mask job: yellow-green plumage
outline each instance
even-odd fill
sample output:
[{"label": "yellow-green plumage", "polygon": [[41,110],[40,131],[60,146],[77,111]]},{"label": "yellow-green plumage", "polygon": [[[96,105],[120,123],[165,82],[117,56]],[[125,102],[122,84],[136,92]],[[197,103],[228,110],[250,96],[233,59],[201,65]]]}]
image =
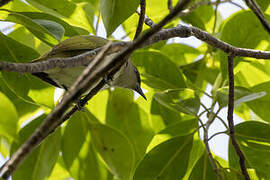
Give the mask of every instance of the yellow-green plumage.
[{"label": "yellow-green plumage", "polygon": [[[50,51],[32,62],[41,61],[46,61],[52,58],[61,58],[72,57],[103,46],[109,41],[103,38],[90,35],[84,35],[82,36],[74,36],[69,39],[65,40],[54,47]],[[85,68],[85,66],[76,66],[78,67],[66,68],[59,68],[51,69],[47,71],[43,72],[34,73],[32,74],[51,84],[55,86],[67,89],[72,85]],[[145,97],[140,87],[140,77],[136,67],[132,64],[130,60],[128,60],[119,70],[114,76],[112,82],[111,80],[110,85],[115,86],[132,89],[136,91],[145,98]],[[103,61],[106,62],[106,60],[111,59],[116,54],[111,54],[113,55],[106,56]]]}]

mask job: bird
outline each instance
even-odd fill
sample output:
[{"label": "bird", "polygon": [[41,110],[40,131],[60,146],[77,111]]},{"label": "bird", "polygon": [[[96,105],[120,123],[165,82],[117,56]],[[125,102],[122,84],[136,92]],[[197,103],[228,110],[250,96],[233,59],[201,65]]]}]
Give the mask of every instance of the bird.
[{"label": "bird", "polygon": [[[107,44],[108,40],[104,38],[96,36],[90,35],[77,35],[79,36],[74,36],[59,43],[58,45],[54,46],[51,50],[40,57],[31,62],[37,62],[44,61],[48,60],[52,58],[64,58],[76,56],[81,54],[101,47]],[[108,79],[104,77],[107,83],[102,89],[106,89],[110,87],[117,87],[129,89],[133,90],[136,92],[146,100],[146,97],[143,92],[141,88],[141,80],[139,72],[135,65],[131,62],[130,57],[119,69],[114,76]],[[52,85],[63,89],[68,90],[80,75],[87,66],[76,66],[69,68],[56,68],[52,69],[42,72],[36,72],[31,74],[35,76],[48,83]],[[117,53],[106,56],[103,60],[105,61],[116,56]]]}]

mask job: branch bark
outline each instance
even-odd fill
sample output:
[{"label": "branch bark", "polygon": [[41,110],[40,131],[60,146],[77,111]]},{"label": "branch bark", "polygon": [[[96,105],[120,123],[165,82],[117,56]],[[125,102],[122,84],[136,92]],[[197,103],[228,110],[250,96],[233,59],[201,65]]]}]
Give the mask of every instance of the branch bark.
[{"label": "branch bark", "polygon": [[229,131],[231,142],[236,152],[239,157],[239,162],[243,176],[245,177],[245,180],[250,180],[249,173],[248,175],[247,169],[245,165],[245,157],[243,153],[240,148],[239,144],[238,144],[235,136],[234,123],[233,118],[234,100],[234,74],[233,70],[234,58],[233,56],[229,54],[228,57],[228,68],[229,82],[229,86],[228,105],[228,113],[227,117],[229,126]]},{"label": "branch bark", "polygon": [[258,18],[266,31],[270,34],[270,25],[266,19],[263,12],[259,6],[256,2],[256,0],[245,0],[245,1],[247,5],[253,12]]},{"label": "branch bark", "polygon": [[[233,46],[214,37],[208,33],[193,26],[180,25],[169,29],[162,29],[157,33],[141,43],[133,47],[132,52],[137,49],[153,44],[160,41],[165,40],[176,37],[185,38],[192,36],[196,37],[196,38],[205,42],[210,45],[223,51],[227,53],[233,54],[235,56],[251,57],[253,58],[266,60],[270,59],[270,51],[266,51],[254,50],[245,48],[241,48]],[[28,63],[13,63],[2,61],[0,63],[0,71],[23,72],[33,73],[36,72],[41,72],[58,67],[63,68],[86,65],[91,62],[98,52],[102,50],[102,48],[98,48],[98,49],[90,51],[86,53],[76,56],[68,58],[52,58],[47,61]],[[108,54],[118,52],[131,45],[131,42],[114,42],[107,53]],[[153,28],[155,25],[148,17],[144,20],[151,24]]]},{"label": "branch bark", "polygon": [[141,0],[140,5],[140,13],[138,25],[136,31],[134,38],[135,39],[137,39],[141,32],[142,32],[145,18],[146,10],[146,2],[145,0]]}]

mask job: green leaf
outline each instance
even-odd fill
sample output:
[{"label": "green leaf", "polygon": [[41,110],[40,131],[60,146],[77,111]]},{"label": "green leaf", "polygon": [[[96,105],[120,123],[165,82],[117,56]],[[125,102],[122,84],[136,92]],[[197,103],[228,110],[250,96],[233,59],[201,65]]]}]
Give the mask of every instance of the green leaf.
[{"label": "green leaf", "polygon": [[94,14],[95,11],[91,3],[87,2],[75,3],[71,1],[63,0],[52,1],[50,0],[27,0],[27,2],[35,7],[40,10],[49,14],[60,18],[67,22],[69,24],[80,27],[81,28],[85,31],[85,30],[89,31],[94,32],[93,24]]},{"label": "green leaf", "polygon": [[[100,122],[105,123],[106,119],[106,112],[108,99],[109,95],[108,90],[103,90],[101,91],[91,99],[91,101],[87,102],[90,104],[86,105],[87,110],[91,112]],[[103,103],[100,103],[101,102]]]},{"label": "green leaf", "polygon": [[266,92],[266,96],[262,97],[264,98],[257,99],[253,101],[247,103],[248,107],[250,107],[254,113],[264,120],[265,121],[270,122],[269,118],[270,112],[269,113],[270,97],[270,82],[268,81],[269,82],[265,82],[252,87],[250,88],[255,92],[262,92],[260,91]]},{"label": "green leaf", "polygon": [[200,138],[198,133],[195,133],[193,137],[193,143],[190,155],[188,162],[188,166],[187,171],[183,180],[188,179],[190,179],[190,176],[192,172],[193,172],[195,167],[199,161],[200,159],[203,155],[205,151],[205,148],[203,143],[201,139]]},{"label": "green leaf", "polygon": [[186,136],[194,133],[198,127],[198,120],[195,118],[192,119],[183,121],[183,120],[173,123],[169,125],[164,129],[159,132],[152,138],[151,143],[149,143],[147,150],[148,152],[151,148],[152,149],[159,144],[172,138],[180,136]]},{"label": "green leaf", "polygon": [[104,160],[111,171],[117,178],[125,180],[129,180],[131,177],[132,172],[135,164],[135,156],[134,151],[130,142],[124,135],[117,130],[106,125],[98,124],[94,123],[90,123],[90,129],[93,143],[96,149]]},{"label": "green leaf", "polygon": [[147,146],[151,140],[154,134],[151,124],[152,124],[147,115],[133,100],[133,92],[129,90],[117,88],[110,93],[108,100],[106,115],[106,124],[110,125],[116,128],[124,133],[128,138],[132,144],[135,151],[136,157],[136,161],[142,158],[146,150]]},{"label": "green leaf", "polygon": [[14,39],[20,43],[26,46],[36,50],[39,54],[44,54],[50,50],[51,48],[52,47],[48,45],[40,40],[25,28],[24,27],[20,25],[16,25],[15,27],[14,25],[14,30],[10,33],[7,36],[13,39]]},{"label": "green leaf", "polygon": [[[257,17],[253,13],[249,11],[239,11],[226,20],[222,27],[223,27],[221,33],[220,39],[228,43],[237,47],[254,49],[265,50],[269,49],[270,42],[270,38],[268,33],[264,29]],[[221,62],[222,72],[223,77],[226,77],[227,69],[227,55],[223,52],[219,51],[219,58]],[[241,68],[240,71],[244,74],[253,76],[252,79],[256,78],[257,80],[260,78],[250,71],[245,70],[250,68],[246,65],[245,68]],[[244,59],[239,57],[235,59],[235,66]],[[243,58],[246,60],[250,60],[252,58]],[[266,17],[269,21],[270,17]],[[255,85],[254,83],[250,86]]]},{"label": "green leaf", "polygon": [[[38,38],[44,42],[51,46],[58,44],[57,38],[52,33],[52,31],[49,31],[49,30],[53,30],[51,28],[48,30],[48,24],[47,25],[46,24],[47,28],[43,26],[43,24],[38,23],[34,21],[28,17],[22,14],[23,13],[8,11],[4,10],[0,10],[1,12],[1,13],[5,14],[6,18],[2,19],[3,20],[12,22],[20,24],[24,26],[32,33]],[[54,24],[54,28],[62,29],[61,25],[58,24],[57,26],[55,25]],[[55,30],[53,31],[54,33],[55,31]]]},{"label": "green leaf", "polygon": [[139,70],[139,71],[143,77],[142,81],[149,86],[153,88],[164,90],[166,89],[170,89],[186,87],[186,86],[183,74],[179,68],[164,55],[163,54],[156,51],[140,51],[133,53],[133,54],[131,58]]},{"label": "green leaf", "polygon": [[0,73],[0,91],[1,91],[8,97],[15,107],[16,111],[17,109],[18,119],[18,127],[21,127],[21,124],[27,120],[29,120],[32,116],[36,114],[39,109],[39,106],[29,103],[23,100],[19,97],[14,94],[7,86]]},{"label": "green leaf", "polygon": [[[54,107],[54,98],[53,96],[54,92],[54,88],[36,78],[26,74],[22,75],[12,72],[2,72],[2,75],[7,85],[15,94],[23,99],[28,102],[46,106],[50,108]],[[0,53],[1,55],[0,60],[14,62],[28,62],[32,59],[36,58],[40,55],[36,51],[0,33],[0,46],[1,44]]]},{"label": "green leaf", "polygon": [[[270,169],[270,162],[266,160],[270,158],[270,136],[269,138],[270,130],[270,125],[265,123],[252,121],[246,121],[246,122],[239,124],[235,126],[235,135],[237,139],[239,145],[245,156],[247,168],[252,168],[256,170],[256,174],[265,179],[270,179],[269,167]],[[239,164],[238,157],[233,147],[230,142],[229,147],[229,164],[231,168],[235,168],[240,170]]]},{"label": "green leaf", "polygon": [[182,44],[178,44],[174,43],[176,44],[169,44],[162,47],[161,52],[166,55],[172,61],[178,66],[179,66],[191,63],[192,62],[201,54],[200,51],[190,46]]},{"label": "green leaf", "polygon": [[[252,101],[256,99],[258,99],[266,95],[266,91],[254,92],[251,90],[243,87],[237,86],[235,87],[234,88],[234,94],[235,92],[234,98],[234,102],[235,106],[239,106],[242,103]],[[223,88],[219,88],[216,92],[216,95],[218,103],[219,103],[220,107],[224,107],[227,106],[228,102],[228,95],[229,91],[228,87],[221,87]]]},{"label": "green leaf", "polygon": [[94,151],[92,142],[91,141],[90,132],[88,127],[88,123],[89,115],[84,112],[78,112],[72,116],[69,120],[64,132],[62,139],[62,153],[64,162],[67,169],[70,173],[73,178],[77,180],[98,179],[104,179],[102,171],[106,171],[104,166],[98,159],[97,153]]},{"label": "green leaf", "polygon": [[138,6],[140,1],[138,0],[127,0],[123,1],[119,0],[109,0],[111,1],[105,0],[100,0],[100,9],[103,20],[107,33],[107,35],[111,35],[116,28],[130,16],[134,13],[135,13],[136,9]]},{"label": "green leaf", "polygon": [[39,19],[51,21],[55,22],[59,24],[65,29],[64,34],[66,37],[70,37],[78,35],[87,35],[90,33],[87,31],[82,29],[83,34],[82,34],[78,31],[78,27],[75,27],[69,24],[61,19],[57,17],[46,13],[40,12],[19,12],[22,14],[34,20],[34,21]]},{"label": "green leaf", "polygon": [[[262,0],[256,0],[257,3],[262,10],[269,14],[269,10],[268,6],[269,8],[270,4],[268,1]],[[268,11],[266,11],[267,9]]]},{"label": "green leaf", "polygon": [[209,158],[207,152],[204,152],[203,154],[194,167],[190,175],[189,180],[199,180],[197,179],[206,180],[216,180],[217,178],[215,173],[210,163]]},{"label": "green leaf", "polygon": [[187,86],[190,88],[198,91],[198,94],[202,94],[202,92],[204,92],[205,87],[206,89],[207,82],[212,83],[210,79],[209,81],[209,77],[212,79],[216,77],[218,73],[214,69],[207,66],[206,65],[206,59],[201,59],[199,60],[186,65],[181,66],[180,68],[183,72],[185,76],[187,79]]},{"label": "green leaf", "polygon": [[[15,172],[12,177],[12,179],[16,180],[20,180],[23,178],[22,177],[29,180],[44,180],[44,178],[48,177],[50,174],[56,162],[59,155],[60,149],[60,142],[61,134],[59,129],[52,134],[37,148],[27,157],[23,163]],[[18,141],[13,143],[11,148],[11,152],[15,152],[30,136],[39,125],[44,120],[45,116],[41,116],[28,124],[19,132],[19,139]]]},{"label": "green leaf", "polygon": [[[158,23],[162,19],[168,14],[169,14],[169,11],[167,5],[167,1],[161,0],[146,0],[146,10],[147,14],[153,21]],[[179,1],[177,0],[172,0],[173,5],[177,5],[175,4]]]},{"label": "green leaf", "polygon": [[187,170],[189,157],[190,156],[190,152],[192,148],[192,135],[188,136],[182,136],[173,138],[160,144],[154,148],[149,152],[146,155],[137,167],[134,176],[133,180],[145,180],[160,179],[164,179],[177,180],[183,178]]},{"label": "green leaf", "polygon": [[41,19],[37,19],[33,20],[33,21],[41,25],[47,29],[54,37],[54,38],[58,40],[58,42],[60,42],[64,34],[65,30],[63,26],[53,21]]},{"label": "green leaf", "polygon": [[[172,110],[169,108],[160,104],[159,102],[154,99],[156,98],[152,98],[151,106],[151,110],[150,113],[154,115],[160,115],[162,121],[164,125],[164,127],[177,122],[183,118],[180,113],[175,111],[176,110]],[[160,128],[159,132],[161,130]],[[153,123],[156,121],[152,122]]]},{"label": "green leaf", "polygon": [[15,107],[11,101],[0,91],[0,114],[2,114],[2,116],[0,118],[0,135],[4,136],[10,140],[11,140],[16,137],[16,133],[18,124],[18,116],[17,111]]},{"label": "green leaf", "polygon": [[[186,16],[182,16],[181,19],[183,19],[184,22],[191,24],[194,26],[199,27],[200,29],[212,32],[213,27],[214,23],[215,13],[213,6],[211,6],[202,5],[197,8],[191,13]],[[221,17],[220,15],[216,18],[221,19]],[[218,23],[220,22],[216,22]],[[218,25],[220,24],[216,24]]]},{"label": "green leaf", "polygon": [[61,180],[66,180],[71,178],[69,174],[64,165],[64,164],[63,160],[61,156],[59,156],[58,160],[53,169],[49,177],[45,179],[48,180],[56,180],[54,179]]},{"label": "green leaf", "polygon": [[165,92],[159,93],[155,93],[154,98],[161,104],[173,110],[187,114],[191,115],[196,116],[199,110],[200,104],[200,100],[199,98],[193,90],[189,89],[174,89],[172,90],[166,90]]}]

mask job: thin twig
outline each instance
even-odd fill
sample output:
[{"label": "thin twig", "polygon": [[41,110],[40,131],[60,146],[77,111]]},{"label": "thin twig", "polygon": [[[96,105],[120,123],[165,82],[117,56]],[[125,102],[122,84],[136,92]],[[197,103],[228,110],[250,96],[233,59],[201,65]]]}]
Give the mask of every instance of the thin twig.
[{"label": "thin twig", "polygon": [[209,138],[208,137],[208,142],[214,137],[221,134],[225,134],[229,131],[220,131],[222,132],[218,132],[214,134]]},{"label": "thin twig", "polygon": [[[214,171],[216,175],[219,180],[222,180],[222,177],[217,166],[214,158],[212,154],[209,146],[208,137],[208,131],[207,127],[203,126],[204,128],[203,127],[204,133],[203,140],[205,145],[206,151],[208,155],[210,162]],[[203,125],[201,121],[200,120],[201,125]]]},{"label": "thin twig", "polygon": [[263,12],[259,6],[256,2],[256,0],[245,0],[245,1],[247,5],[253,12],[258,18],[266,31],[270,34],[270,25],[266,19]]},{"label": "thin twig", "polygon": [[220,2],[220,0],[215,1],[217,2],[216,6],[215,11],[214,24],[212,32],[214,35],[215,32],[217,21],[218,16],[217,18],[218,14],[218,9]]},{"label": "thin twig", "polygon": [[167,0],[167,6],[169,11],[171,12],[173,8],[172,0]]},{"label": "thin twig", "polygon": [[146,10],[146,2],[145,0],[141,0],[140,3],[140,13],[139,20],[136,31],[134,38],[134,39],[138,39],[137,38],[140,34],[142,32],[145,18]]},{"label": "thin twig", "polygon": [[224,0],[222,1],[200,1],[197,3],[190,6],[192,7],[189,7],[189,8],[182,11],[179,15],[182,16],[186,16],[193,12],[199,7],[205,5],[214,5],[226,3],[230,3],[242,9],[244,9],[244,8],[236,3],[235,3],[230,0]]},{"label": "thin twig", "polygon": [[233,66],[234,62],[233,61],[234,57],[232,55],[228,55],[228,68],[229,82],[229,86],[228,105],[228,116],[227,116],[229,127],[229,131],[231,142],[236,152],[239,157],[239,162],[241,169],[242,173],[246,180],[250,180],[249,173],[248,175],[247,169],[245,163],[245,157],[243,153],[240,148],[239,144],[238,144],[235,136],[234,125],[233,117],[234,101],[234,77]]}]

